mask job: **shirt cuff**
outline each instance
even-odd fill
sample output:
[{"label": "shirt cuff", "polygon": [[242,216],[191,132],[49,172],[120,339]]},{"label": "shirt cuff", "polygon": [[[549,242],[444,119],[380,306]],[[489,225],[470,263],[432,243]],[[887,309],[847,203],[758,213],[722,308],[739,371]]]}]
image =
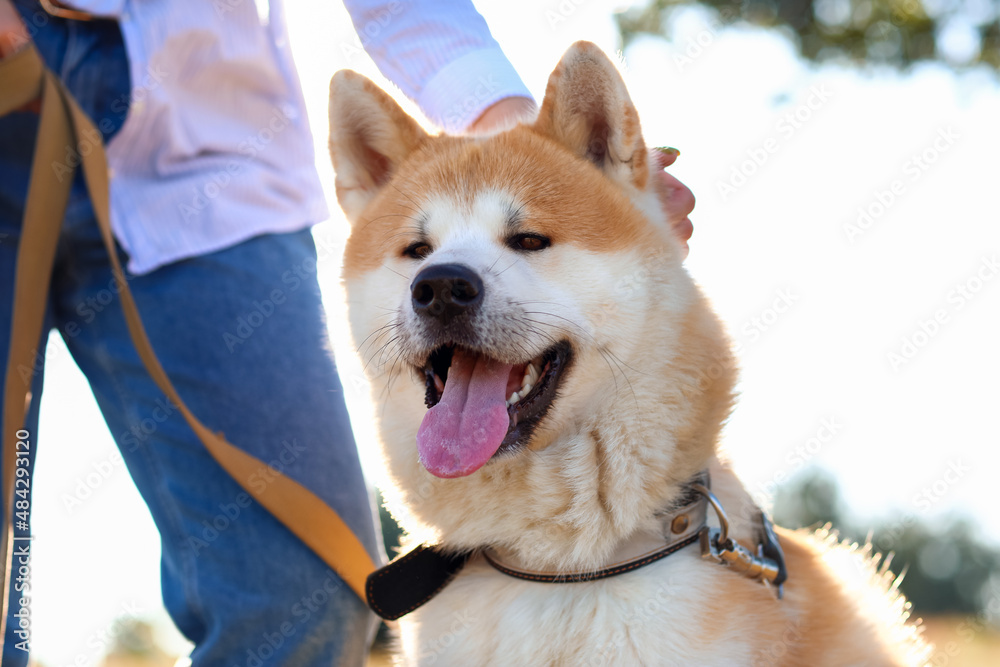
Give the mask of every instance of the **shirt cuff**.
[{"label": "shirt cuff", "polygon": [[449,134],[461,133],[470,125],[489,107],[501,99],[517,96],[533,97],[500,48],[496,47],[473,51],[452,61],[433,76],[425,85],[416,101],[430,120]]}]

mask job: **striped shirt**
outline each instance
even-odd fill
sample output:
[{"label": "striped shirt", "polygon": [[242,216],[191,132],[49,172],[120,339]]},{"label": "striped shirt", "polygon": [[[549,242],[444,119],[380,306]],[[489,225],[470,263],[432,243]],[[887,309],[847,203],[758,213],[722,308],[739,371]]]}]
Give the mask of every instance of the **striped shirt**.
[{"label": "striped shirt", "polygon": [[[314,162],[313,140],[307,122],[304,100],[288,46],[284,12],[280,0],[254,2],[250,0],[72,0],[73,7],[119,20],[128,55],[132,89],[126,120],[107,148],[111,179],[111,218],[116,238],[130,256],[129,271],[143,274],[171,262],[226,248],[259,234],[299,231],[329,216]],[[347,6],[364,46],[382,72],[422,108],[427,117],[447,131],[461,131],[494,102],[509,96],[531,96],[469,0],[453,1],[347,0]]]}]

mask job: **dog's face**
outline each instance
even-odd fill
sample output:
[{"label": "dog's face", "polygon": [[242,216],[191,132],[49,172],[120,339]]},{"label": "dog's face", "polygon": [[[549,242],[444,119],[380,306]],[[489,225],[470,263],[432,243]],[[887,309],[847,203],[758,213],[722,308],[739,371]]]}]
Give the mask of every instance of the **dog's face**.
[{"label": "dog's face", "polygon": [[[608,521],[622,522],[628,505],[690,477],[711,453],[716,431],[727,409],[731,367],[723,340],[681,264],[681,252],[658,208],[636,111],[614,66],[595,46],[580,43],[568,52],[553,74],[537,121],[483,140],[428,136],[368,79],[343,71],[334,78],[331,102],[331,150],[337,172],[338,197],[353,226],[343,265],[353,333],[374,386],[387,461],[401,500],[419,520],[463,543],[476,542],[481,531],[468,513],[525,511],[530,515],[562,512],[567,520],[587,522],[580,494],[601,505]],[[723,366],[714,378],[704,374],[705,358]],[[590,472],[606,480],[582,482]]]}]

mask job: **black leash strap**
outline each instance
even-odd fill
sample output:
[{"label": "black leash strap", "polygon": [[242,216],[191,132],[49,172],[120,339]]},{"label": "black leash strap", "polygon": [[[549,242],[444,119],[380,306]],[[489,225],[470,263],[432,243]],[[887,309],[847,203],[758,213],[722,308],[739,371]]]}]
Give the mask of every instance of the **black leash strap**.
[{"label": "black leash strap", "polygon": [[421,545],[369,575],[366,582],[366,597],[369,607],[384,620],[395,620],[423,605],[444,588],[464,566],[471,553],[449,554],[431,546]]}]

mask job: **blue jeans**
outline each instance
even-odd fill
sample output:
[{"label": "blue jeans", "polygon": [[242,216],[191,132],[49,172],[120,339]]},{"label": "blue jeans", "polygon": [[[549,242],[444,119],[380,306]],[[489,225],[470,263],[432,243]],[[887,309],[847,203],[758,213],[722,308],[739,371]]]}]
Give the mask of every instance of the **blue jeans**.
[{"label": "blue jeans", "polygon": [[[52,329],[59,332],[89,383],[128,468],[151,513],[161,537],[163,600],[179,630],[197,646],[191,656],[195,666],[294,665],[363,665],[374,618],[339,577],[227,475],[153,383],[134,350],[113,285],[109,263],[81,178],[76,178],[57,251],[40,351]],[[375,556],[373,518],[337,373],[329,349],[316,274],[316,251],[309,231],[261,236],[222,251],[174,263],[146,275],[130,276],[129,282],[155,351],[184,401],[209,428],[313,490],[340,514]],[[42,55],[96,122],[109,117],[113,134],[124,119],[107,102],[128,97],[128,73],[120,33],[113,22],[81,23],[51,19],[33,38]],[[0,119],[0,359],[7,360],[14,270],[37,116],[21,112]],[[27,655],[16,648],[15,624],[8,620],[3,667],[27,664]],[[41,362],[35,368],[32,406],[25,428],[36,434],[43,375]],[[34,12],[34,3],[18,0],[20,10]],[[73,443],[45,444],[54,449]]]}]

